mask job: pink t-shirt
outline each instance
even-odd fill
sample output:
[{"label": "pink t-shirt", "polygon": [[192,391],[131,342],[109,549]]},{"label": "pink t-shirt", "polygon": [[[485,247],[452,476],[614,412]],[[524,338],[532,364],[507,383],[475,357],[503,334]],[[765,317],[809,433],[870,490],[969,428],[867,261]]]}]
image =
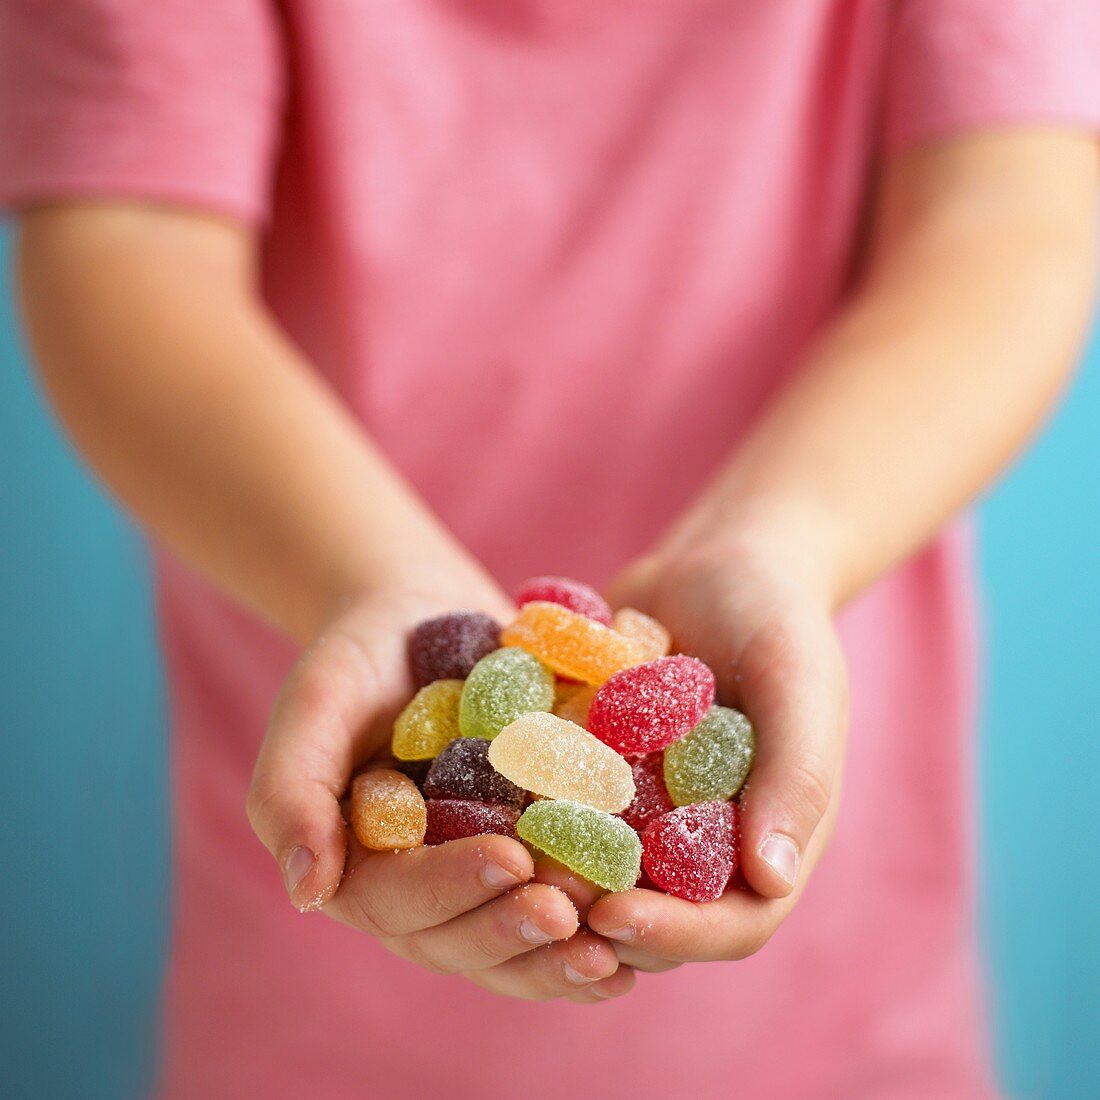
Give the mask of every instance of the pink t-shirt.
[{"label": "pink t-shirt", "polygon": [[[61,196],[131,196],[211,207],[265,226],[266,295],[279,318],[398,465],[504,584],[547,570],[602,582],[661,530],[728,453],[842,297],[856,258],[872,175],[881,156],[968,129],[1017,124],[1095,127],[1100,121],[1100,4],[1083,0],[0,0],[0,198],[7,206]],[[744,962],[693,966],[640,980],[634,995],[597,1008],[506,1001],[391,958],[368,939],[317,915],[303,919],[288,904],[277,868],[250,832],[242,809],[250,770],[273,696],[293,657],[292,650],[167,557],[159,561],[161,607],[173,695],[176,871],[174,945],[165,993],[164,1097],[554,1097],[560,1095],[974,1100],[991,1092],[972,933],[969,748],[975,676],[966,539],[956,531],[874,587],[841,620],[854,683],[850,761],[837,836],[799,908],[764,951]]]}]

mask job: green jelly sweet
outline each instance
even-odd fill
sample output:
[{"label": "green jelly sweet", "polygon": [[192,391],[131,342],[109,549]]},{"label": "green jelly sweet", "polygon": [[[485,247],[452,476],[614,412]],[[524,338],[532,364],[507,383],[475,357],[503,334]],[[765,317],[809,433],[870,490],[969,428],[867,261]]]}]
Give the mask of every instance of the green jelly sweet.
[{"label": "green jelly sweet", "polygon": [[475,664],[464,683],[459,710],[459,727],[462,735],[490,740],[521,715],[535,711],[550,711],[554,703],[555,693],[553,673],[537,659],[522,649],[507,646],[489,653]]},{"label": "green jelly sweet", "polygon": [[609,891],[623,891],[632,888],[640,876],[642,845],[637,833],[621,819],[583,804],[565,800],[541,800],[531,804],[520,818],[516,830],[518,836],[584,878]]},{"label": "green jelly sweet", "polygon": [[664,776],[666,786],[674,805],[681,806],[709,801],[725,801],[731,799],[742,787],[751,769],[755,752],[755,737],[753,728],[746,716],[734,709],[715,705],[687,735],[666,748],[664,756]]}]

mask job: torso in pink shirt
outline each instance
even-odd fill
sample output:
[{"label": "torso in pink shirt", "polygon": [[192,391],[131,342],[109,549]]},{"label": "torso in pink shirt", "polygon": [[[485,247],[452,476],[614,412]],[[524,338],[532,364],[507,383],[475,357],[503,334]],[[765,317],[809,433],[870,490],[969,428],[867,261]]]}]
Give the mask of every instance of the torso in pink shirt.
[{"label": "torso in pink shirt", "polygon": [[[853,266],[882,103],[885,21],[844,3],[427,3],[393,5],[293,4],[292,110],[268,257],[269,295],[287,324],[418,488],[505,584],[550,570],[602,582],[660,531],[726,454],[838,300]],[[344,927],[292,912],[271,859],[251,835],[241,812],[250,766],[272,697],[291,657],[202,586],[170,568],[164,572],[164,608],[177,701],[178,921],[167,1003],[167,1096],[556,1096],[564,1089],[602,1096],[978,1097],[985,1091],[970,939],[963,778],[970,672],[962,557],[946,544],[882,585],[847,616],[844,631],[853,665],[855,712],[844,811],[834,845],[797,914],[757,959],[642,978],[633,997],[596,1009],[499,1001],[461,982],[420,973]]]},{"label": "torso in pink shirt", "polygon": [[[674,516],[727,454],[842,297],[856,264],[871,184],[881,152],[956,129],[1018,119],[1087,121],[1078,38],[1098,24],[1063,2],[1037,24],[1023,0],[884,3],[845,0],[286,0],[229,0],[223,5],[80,0],[65,37],[30,4],[22,15],[23,83],[40,82],[39,114],[60,103],[41,148],[26,145],[31,116],[4,119],[8,146],[22,149],[0,181],[8,202],[39,193],[128,193],[212,205],[250,219],[268,214],[265,291],[278,316],[413,483],[505,585],[547,570],[603,583]],[[166,558],[160,561],[162,609],[175,709],[176,917],[165,1004],[164,1097],[225,1097],[604,1096],[974,1100],[990,1093],[971,931],[968,743],[974,678],[965,538],[955,533],[879,584],[842,617],[855,700],[843,808],[834,843],[795,914],[757,957],[642,977],[633,995],[597,1008],[507,1001],[416,969],[322,916],[299,917],[242,812],[253,758],[292,650]],[[84,68],[62,62],[81,35],[104,47]]]}]

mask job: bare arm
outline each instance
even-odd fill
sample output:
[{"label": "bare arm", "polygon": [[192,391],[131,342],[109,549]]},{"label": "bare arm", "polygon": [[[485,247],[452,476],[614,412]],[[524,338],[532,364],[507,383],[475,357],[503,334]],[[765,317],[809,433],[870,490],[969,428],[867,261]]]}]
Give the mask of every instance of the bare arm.
[{"label": "bare arm", "polygon": [[1096,142],[1087,135],[1027,132],[967,138],[911,154],[890,167],[885,179],[870,268],[864,285],[809,355],[803,371],[767,414],[674,538],[733,535],[758,527],[792,528],[782,537],[798,543],[794,528],[801,526],[828,601],[836,607],[926,542],[942,524],[991,482],[1028,439],[1052,405],[1076,362],[1093,298],[1097,250],[1098,155]]},{"label": "bare arm", "polygon": [[653,610],[686,646],[718,670],[727,699],[747,711],[757,728],[759,756],[744,802],[742,845],[745,876],[761,897],[735,892],[707,908],[643,892],[604,898],[589,913],[590,928],[630,942],[622,957],[640,967],[653,957],[676,960],[739,957],[758,948],[790,911],[827,842],[837,809],[847,716],[846,675],[831,616],[837,607],[915,550],[1001,471],[1048,412],[1078,356],[1093,294],[1097,237],[1098,149],[1092,137],[1070,133],[1020,131],[966,138],[906,156],[888,167],[868,279],[807,356],[803,368],[673,532],[619,580],[617,598]]},{"label": "bare arm", "polygon": [[350,839],[352,876],[342,879],[349,850],[339,803],[354,769],[386,746],[392,712],[411,695],[403,638],[420,618],[466,606],[507,617],[510,603],[400,479],[264,310],[255,290],[255,241],[243,228],[191,212],[113,203],[58,206],[25,213],[20,226],[19,262],[24,310],[43,377],[61,419],[98,474],[146,525],[217,584],[307,646],[277,705],[259,756],[247,807],[253,826],[282,869],[290,898],[303,910],[317,908],[380,939],[391,951],[431,969],[464,975],[492,991],[518,997],[593,1000],[625,993],[634,980],[607,943],[578,927],[577,913],[565,892],[533,879],[532,858],[515,839],[486,836],[398,855],[364,851]]},{"label": "bare arm", "polygon": [[255,287],[255,244],[249,232],[237,225],[185,211],[118,204],[86,204],[29,211],[20,222],[18,261],[25,316],[40,370],[61,420],[96,471],[146,526],[227,591],[305,644],[351,599],[388,585],[422,586],[435,567],[450,574],[460,567],[471,584],[490,590],[487,580],[395,473],[268,315]]}]

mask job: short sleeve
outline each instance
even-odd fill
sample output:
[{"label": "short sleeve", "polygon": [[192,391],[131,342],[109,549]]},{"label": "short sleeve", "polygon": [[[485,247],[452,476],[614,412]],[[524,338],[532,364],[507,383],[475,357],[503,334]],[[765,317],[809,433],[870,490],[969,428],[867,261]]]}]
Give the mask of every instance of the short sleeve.
[{"label": "short sleeve", "polygon": [[894,19],[887,80],[886,147],[891,151],[976,129],[1008,125],[1061,125],[1100,130],[1100,0],[898,0]]},{"label": "short sleeve", "polygon": [[262,221],[268,211],[272,167],[281,115],[283,80],[283,51],[274,0],[0,0],[0,207],[9,209],[35,202],[63,198],[122,197],[200,205],[252,222]]}]

